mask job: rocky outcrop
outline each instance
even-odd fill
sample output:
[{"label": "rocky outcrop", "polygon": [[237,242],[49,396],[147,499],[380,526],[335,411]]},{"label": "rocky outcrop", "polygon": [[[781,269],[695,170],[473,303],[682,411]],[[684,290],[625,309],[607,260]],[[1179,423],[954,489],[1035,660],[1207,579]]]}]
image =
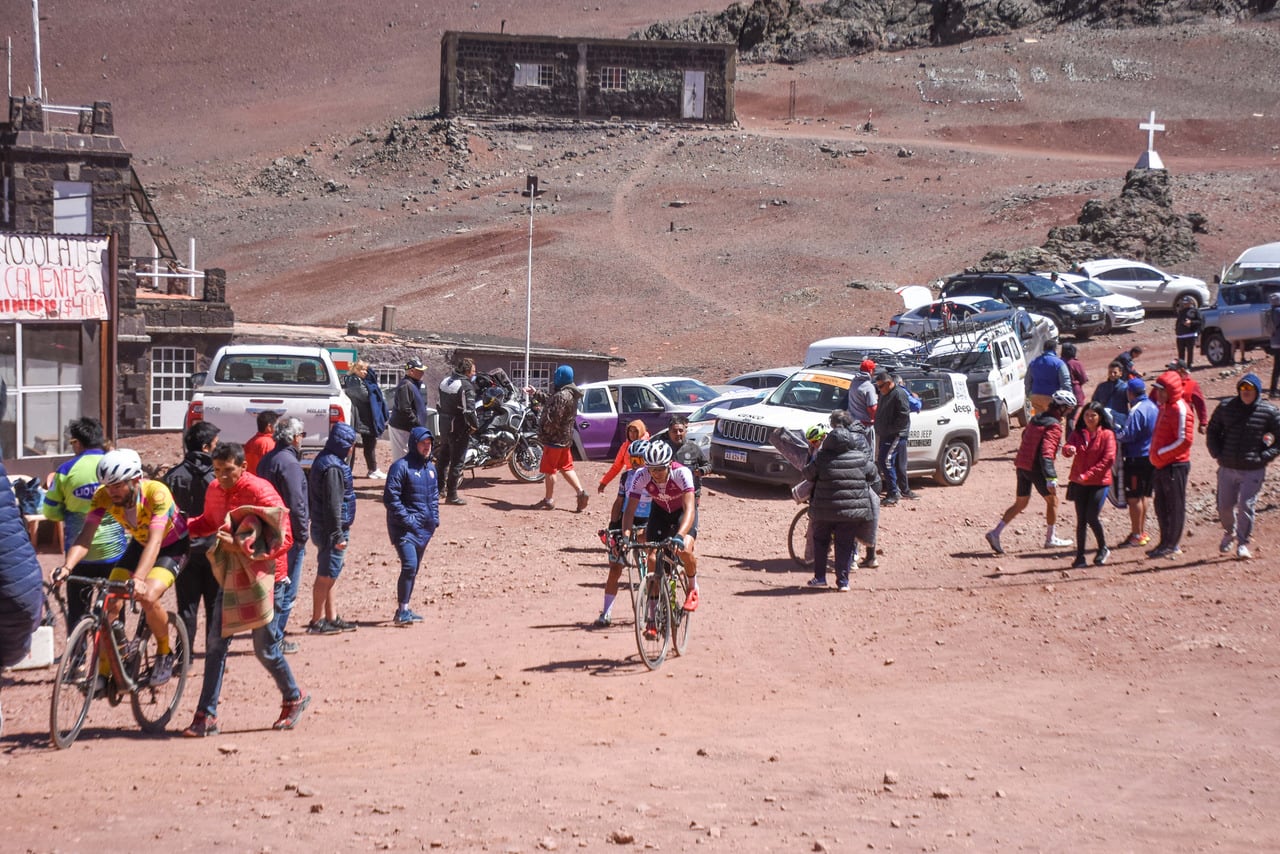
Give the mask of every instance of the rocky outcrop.
[{"label": "rocky outcrop", "polygon": [[737,44],[741,62],[800,62],[808,59],[853,56],[873,51],[953,44],[975,38],[1007,34],[1023,28],[1052,29],[1059,26],[1121,27],[1163,25],[1210,18],[1246,19],[1275,9],[1276,0],[995,0],[829,0],[819,5],[805,6],[798,0],[753,0],[749,3],[734,3],[719,14],[702,13],[680,20],[654,24],[635,36],[642,39],[670,39]]},{"label": "rocky outcrop", "polygon": [[1095,258],[1117,257],[1141,259],[1159,265],[1174,265],[1192,258],[1198,249],[1194,234],[1206,232],[1207,217],[1200,213],[1179,214],[1174,211],[1169,174],[1163,170],[1132,169],[1128,172],[1120,197],[1109,200],[1092,199],[1086,202],[1075,225],[1052,228],[1043,246],[1010,251],[998,250],[988,253],[979,264],[980,269],[1037,270],[1067,269],[1074,263]]}]

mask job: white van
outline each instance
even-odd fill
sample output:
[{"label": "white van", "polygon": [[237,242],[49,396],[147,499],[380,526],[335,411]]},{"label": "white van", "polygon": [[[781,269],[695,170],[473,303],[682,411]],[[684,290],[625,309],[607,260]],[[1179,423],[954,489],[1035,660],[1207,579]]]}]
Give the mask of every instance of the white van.
[{"label": "white van", "polygon": [[1025,381],[1028,365],[1020,337],[1009,320],[990,322],[971,321],[951,326],[950,334],[926,339],[923,362],[939,369],[964,374],[967,379],[970,396],[976,404],[979,424],[1002,438],[1009,434],[1011,418],[1024,428],[1028,419]]},{"label": "white van", "polygon": [[913,339],[893,336],[846,336],[828,338],[813,342],[806,350],[804,365],[809,366],[817,365],[837,354],[842,361],[857,363],[867,358],[880,362],[876,355],[887,353],[897,356],[911,352],[918,352],[921,348],[920,342]]},{"label": "white van", "polygon": [[1252,281],[1280,277],[1280,241],[1252,247],[1244,251],[1234,263],[1221,274],[1219,284],[1230,285],[1245,281]]}]

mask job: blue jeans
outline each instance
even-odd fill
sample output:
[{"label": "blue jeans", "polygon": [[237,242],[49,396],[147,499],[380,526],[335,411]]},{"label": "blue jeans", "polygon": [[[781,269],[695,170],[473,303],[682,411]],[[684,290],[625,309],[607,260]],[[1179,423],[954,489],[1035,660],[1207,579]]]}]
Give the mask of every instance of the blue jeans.
[{"label": "blue jeans", "polygon": [[398,606],[408,607],[420,566],[431,537],[430,532],[404,534],[394,541],[394,545],[401,564],[400,574],[397,583]]},{"label": "blue jeans", "polygon": [[301,542],[296,539],[287,554],[287,581],[276,584],[274,625],[279,635],[283,639],[288,621],[296,599],[305,553],[305,539]]},{"label": "blue jeans", "polygon": [[[213,619],[209,621],[202,689],[197,708],[211,717],[216,714],[231,637],[221,637],[222,625],[223,593],[219,592],[215,603]],[[255,655],[275,681],[284,701],[289,702],[301,698],[301,692],[280,647],[281,637],[276,628],[274,620],[252,631]],[[277,598],[283,595],[284,582],[277,582],[273,593]]]}]

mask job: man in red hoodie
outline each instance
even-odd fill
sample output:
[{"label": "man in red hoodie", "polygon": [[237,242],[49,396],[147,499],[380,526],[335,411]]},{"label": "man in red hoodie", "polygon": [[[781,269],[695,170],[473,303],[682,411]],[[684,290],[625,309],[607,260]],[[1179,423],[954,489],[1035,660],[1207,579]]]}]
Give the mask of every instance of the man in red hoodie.
[{"label": "man in red hoodie", "polygon": [[[211,455],[215,481],[207,487],[203,515],[189,520],[188,529],[203,538],[226,528],[227,514],[233,509],[244,506],[284,508],[283,501],[271,483],[247,471],[243,446],[235,442],[217,445]],[[219,734],[216,712],[231,638],[222,636],[223,593],[219,591],[213,610],[213,619],[209,622],[202,690],[193,722],[183,734],[188,737],[204,737]],[[281,715],[274,725],[274,729],[292,729],[312,698],[300,690],[281,649],[282,635],[274,620],[252,631],[255,655],[273,678],[282,694],[283,704]],[[281,524],[281,540],[276,549],[264,556],[274,562],[275,598],[280,598],[289,582],[287,557],[293,538],[286,508]]]},{"label": "man in red hoodie", "polygon": [[1154,507],[1160,534],[1157,546],[1146,553],[1150,557],[1176,557],[1182,553],[1180,546],[1186,519],[1186,494],[1194,429],[1194,410],[1185,397],[1181,377],[1176,370],[1167,370],[1154,382],[1155,396],[1159,411],[1153,431],[1149,454],[1154,470]]},{"label": "man in red hoodie", "polygon": [[1191,377],[1189,366],[1185,361],[1178,359],[1169,363],[1166,368],[1177,372],[1182,382],[1182,395],[1191,407],[1195,415],[1198,431],[1202,435],[1206,433],[1208,420],[1207,401],[1203,391],[1197,381]]}]

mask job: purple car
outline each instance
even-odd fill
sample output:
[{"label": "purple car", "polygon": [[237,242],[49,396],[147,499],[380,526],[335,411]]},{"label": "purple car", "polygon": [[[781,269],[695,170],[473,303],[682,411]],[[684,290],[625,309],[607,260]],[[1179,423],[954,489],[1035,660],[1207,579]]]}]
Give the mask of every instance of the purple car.
[{"label": "purple car", "polygon": [[577,422],[576,451],[581,458],[591,460],[613,459],[623,440],[626,424],[636,419],[642,419],[651,435],[665,429],[671,416],[678,413],[689,415],[705,403],[718,397],[720,393],[697,380],[685,377],[654,377],[609,380],[589,383],[580,386],[583,396],[579,404]]}]

